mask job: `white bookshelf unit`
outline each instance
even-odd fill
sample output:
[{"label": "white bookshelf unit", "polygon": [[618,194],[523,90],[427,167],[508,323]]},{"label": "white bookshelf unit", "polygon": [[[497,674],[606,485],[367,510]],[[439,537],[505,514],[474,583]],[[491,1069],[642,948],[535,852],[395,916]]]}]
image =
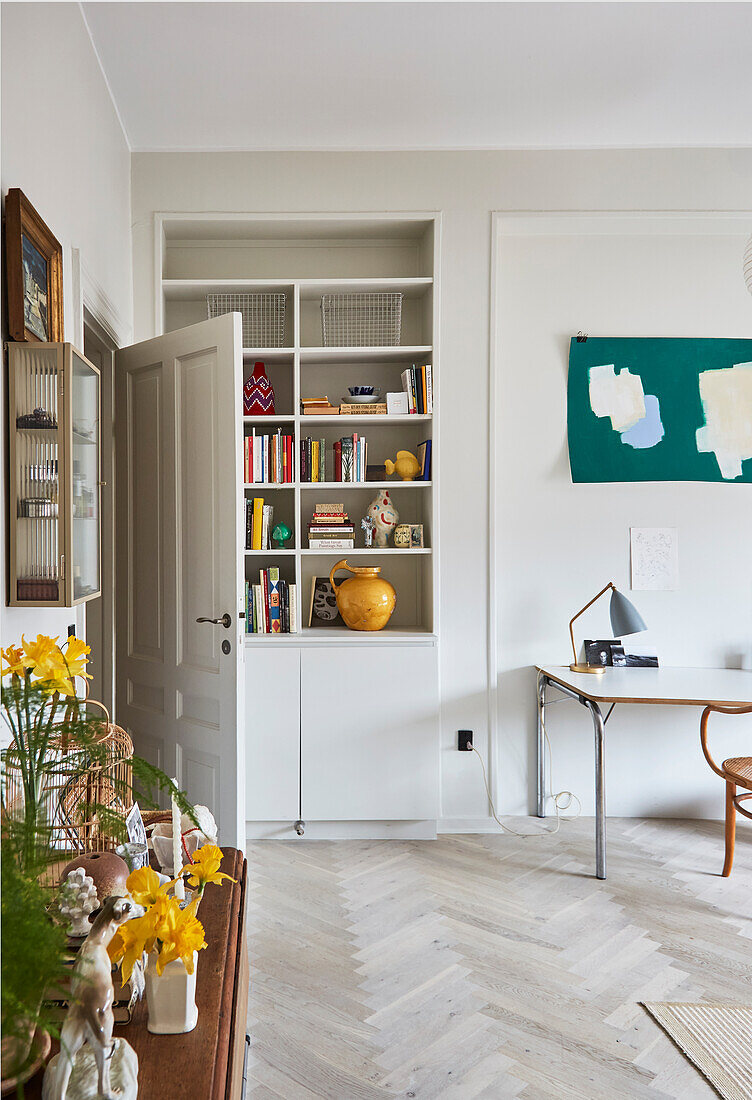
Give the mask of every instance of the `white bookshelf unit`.
[{"label": "white bookshelf unit", "polygon": [[[240,509],[246,497],[261,497],[274,507],[274,523],[285,522],[294,534],[285,549],[237,550],[245,559],[245,578],[257,584],[260,569],[278,565],[281,578],[298,586],[298,633],[245,635],[249,836],[278,835],[293,822],[420,821],[431,836],[438,813],[438,483],[440,464],[438,413],[440,406],[439,307],[440,215],[434,213],[395,215],[157,215],[157,329],[165,333],[206,319],[209,293],[286,293],[284,348],[243,348],[244,380],[260,359],[275,390],[275,414],[243,418],[245,434],[282,431],[294,436],[294,482],[287,484],[238,484],[235,488]],[[396,609],[386,629],[374,633],[308,626],[311,583],[343,558],[354,564],[378,564],[397,592]],[[422,440],[432,440],[431,481],[402,482],[396,475],[382,482],[301,482],[300,440],[307,437],[326,440],[327,475],[333,470],[333,442],[354,432],[367,438],[369,464],[382,464],[403,448],[415,453]],[[402,292],[402,343],[387,347],[322,347],[321,300],[323,293]],[[401,373],[409,365],[432,364],[434,412],[426,415],[302,415],[301,398],[327,395],[336,406],[349,385],[374,384],[384,393],[402,390]],[[423,524],[423,549],[365,548],[360,521],[379,488],[387,488],[403,523]],[[317,503],[342,501],[356,530],[354,550],[309,550],[306,527]],[[319,789],[321,752],[328,763],[325,794]],[[376,691],[390,703],[369,714]],[[274,730],[277,752],[261,743]],[[285,704],[270,684],[284,684]],[[349,744],[356,732],[357,752]]]}]

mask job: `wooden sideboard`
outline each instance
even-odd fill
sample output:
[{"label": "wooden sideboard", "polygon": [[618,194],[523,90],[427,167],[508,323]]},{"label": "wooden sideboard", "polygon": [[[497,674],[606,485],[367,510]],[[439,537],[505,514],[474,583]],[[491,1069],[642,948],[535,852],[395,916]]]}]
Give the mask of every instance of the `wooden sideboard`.
[{"label": "wooden sideboard", "polygon": [[[198,955],[196,1000],[199,1012],[197,1026],[192,1032],[180,1035],[153,1035],[147,1031],[147,1011],[145,998],[137,1005],[131,1023],[115,1027],[115,1035],[127,1039],[137,1053],[139,1062],[139,1096],[147,1100],[173,1100],[180,1094],[195,1100],[240,1100],[244,1092],[243,1080],[249,971],[245,921],[247,864],[242,851],[223,847],[222,871],[232,876],[237,882],[207,886],[198,914],[205,928],[208,946]],[[30,1100],[41,1098],[42,1073],[26,1085],[26,1097]]]}]

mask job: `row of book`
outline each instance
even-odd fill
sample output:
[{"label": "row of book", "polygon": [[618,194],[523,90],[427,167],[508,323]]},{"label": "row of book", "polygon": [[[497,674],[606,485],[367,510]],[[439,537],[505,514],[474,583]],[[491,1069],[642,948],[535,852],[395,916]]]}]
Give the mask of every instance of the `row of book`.
[{"label": "row of book", "polygon": [[430,364],[419,366],[413,365],[402,372],[401,376],[403,389],[408,398],[408,413],[431,414],[433,409],[432,368]]},{"label": "row of book", "polygon": [[256,435],[255,426],[251,435],[244,436],[244,481],[249,484],[265,483],[282,484],[291,483],[295,481],[294,466],[294,437],[290,434],[283,434],[281,427],[272,435]]},{"label": "row of book", "polygon": [[271,566],[259,571],[259,585],[246,580],[245,597],[246,633],[256,634],[298,633],[298,623],[297,585],[280,579],[279,568]]},{"label": "row of book", "polygon": [[355,434],[336,440],[332,446],[333,456],[333,477],[327,477],[327,444],[325,439],[315,439],[308,437],[301,440],[300,455],[300,481],[306,483],[324,482],[331,480],[337,482],[366,482],[367,444],[365,437]]},{"label": "row of book", "polygon": [[321,503],[315,505],[315,509],[308,526],[308,543],[310,549],[323,550],[342,550],[354,548],[354,527],[351,523],[342,503]]},{"label": "row of book", "polygon": [[271,537],[273,518],[273,506],[264,504],[264,498],[245,498],[245,550],[266,550],[272,548]]}]

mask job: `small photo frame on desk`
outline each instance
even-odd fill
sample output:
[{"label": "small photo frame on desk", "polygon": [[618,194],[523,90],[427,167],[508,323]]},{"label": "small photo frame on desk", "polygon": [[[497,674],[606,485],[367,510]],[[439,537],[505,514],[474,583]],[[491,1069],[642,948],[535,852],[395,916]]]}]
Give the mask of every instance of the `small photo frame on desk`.
[{"label": "small photo frame on desk", "polygon": [[609,640],[584,640],[584,645],[586,660],[586,664],[591,667],[611,667],[613,664],[612,653],[612,647],[621,647],[621,642],[617,639],[611,639]]}]

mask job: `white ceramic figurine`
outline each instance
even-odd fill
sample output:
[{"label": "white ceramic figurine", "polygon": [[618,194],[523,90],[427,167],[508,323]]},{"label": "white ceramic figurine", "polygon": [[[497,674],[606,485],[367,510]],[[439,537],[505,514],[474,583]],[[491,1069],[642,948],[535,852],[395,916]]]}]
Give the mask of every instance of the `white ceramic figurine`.
[{"label": "white ceramic figurine", "polygon": [[386,548],[389,534],[393,531],[399,521],[399,514],[391,501],[388,490],[381,490],[368,507],[367,514],[373,521],[376,547]]}]

